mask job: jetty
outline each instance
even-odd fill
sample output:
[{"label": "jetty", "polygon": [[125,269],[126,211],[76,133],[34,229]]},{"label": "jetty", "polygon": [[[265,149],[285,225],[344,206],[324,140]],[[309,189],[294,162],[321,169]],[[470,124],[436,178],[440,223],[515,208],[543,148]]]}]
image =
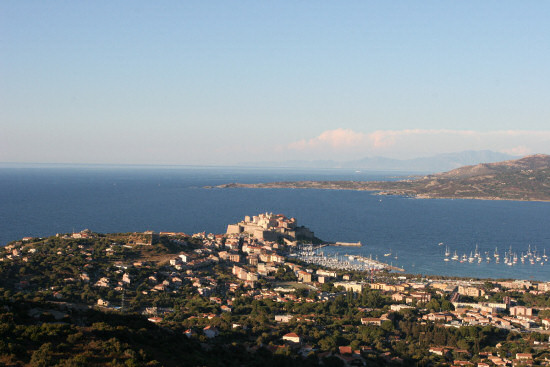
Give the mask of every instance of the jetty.
[{"label": "jetty", "polygon": [[351,247],[361,247],[362,245],[360,241],[356,242],[334,242],[336,243],[330,245],[334,246],[338,246]]}]

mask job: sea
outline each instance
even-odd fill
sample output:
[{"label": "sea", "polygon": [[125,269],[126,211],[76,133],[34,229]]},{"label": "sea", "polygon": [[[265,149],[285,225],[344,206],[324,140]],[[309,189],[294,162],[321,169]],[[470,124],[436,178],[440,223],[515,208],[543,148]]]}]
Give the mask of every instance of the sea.
[{"label": "sea", "polygon": [[[381,196],[370,192],[345,190],[212,188],[207,187],[233,182],[248,183],[307,180],[394,180],[411,174],[406,172],[362,172],[350,170],[315,170],[271,168],[160,166],[46,165],[1,164],[0,169],[0,246],[27,236],[42,237],[88,229],[102,233],[120,232],[161,231],[224,233],[228,224],[239,222],[247,215],[262,213],[279,213],[296,218],[299,224],[309,227],[320,238],[327,241],[361,242],[361,247],[324,247],[324,253],[334,255],[360,255],[374,258],[402,268],[409,274],[439,275],[478,278],[499,278],[550,281],[550,262],[541,261],[534,264],[519,261],[513,266],[506,265],[503,260],[506,251],[514,253],[520,258],[529,251],[550,256],[550,202],[532,202],[436,199],[420,199],[398,196]],[[444,261],[446,250],[461,257],[475,252],[476,247],[484,261],[476,262]],[[502,260],[497,264],[494,257],[495,250]]]}]

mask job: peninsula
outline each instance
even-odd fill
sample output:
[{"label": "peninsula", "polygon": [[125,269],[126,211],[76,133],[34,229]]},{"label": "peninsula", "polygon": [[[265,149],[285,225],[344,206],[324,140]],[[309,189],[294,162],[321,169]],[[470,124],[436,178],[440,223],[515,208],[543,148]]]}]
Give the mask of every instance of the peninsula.
[{"label": "peninsula", "polygon": [[278,182],[251,184],[233,183],[216,186],[220,188],[279,188],[355,190],[374,191],[381,195],[401,195],[422,198],[442,198],[502,200],[541,201],[550,201],[550,156],[540,154],[525,157],[517,160],[512,160],[494,163],[486,163],[459,168],[446,172],[394,181],[312,181]]}]

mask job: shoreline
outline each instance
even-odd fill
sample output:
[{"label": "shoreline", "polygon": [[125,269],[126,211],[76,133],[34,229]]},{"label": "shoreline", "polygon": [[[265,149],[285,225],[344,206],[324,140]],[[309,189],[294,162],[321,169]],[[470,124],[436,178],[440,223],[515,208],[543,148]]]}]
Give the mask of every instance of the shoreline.
[{"label": "shoreline", "polygon": [[407,197],[417,199],[439,199],[462,200],[474,200],[497,201],[537,202],[545,203],[550,202],[550,199],[525,199],[496,197],[468,197],[446,196],[437,196],[425,194],[420,194],[412,193],[408,194],[404,192],[392,192],[388,190],[380,189],[337,187],[296,187],[292,185],[273,185],[269,183],[265,186],[267,184],[248,184],[233,183],[214,186],[204,186],[204,188],[210,189],[214,188],[225,189],[237,188],[256,189],[293,189],[316,190],[337,190],[360,191],[366,191],[378,196],[396,196]]}]

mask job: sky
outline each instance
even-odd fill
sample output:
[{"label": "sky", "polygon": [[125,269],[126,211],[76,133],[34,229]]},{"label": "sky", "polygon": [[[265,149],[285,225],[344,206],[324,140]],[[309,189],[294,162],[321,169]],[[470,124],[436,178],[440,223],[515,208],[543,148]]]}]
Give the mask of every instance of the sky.
[{"label": "sky", "polygon": [[4,1],[0,2],[0,162],[217,165],[231,165],[243,162],[328,159],[349,161],[374,155],[402,159],[468,150],[491,150],[516,155],[550,152],[550,2],[546,1],[245,1]]}]

